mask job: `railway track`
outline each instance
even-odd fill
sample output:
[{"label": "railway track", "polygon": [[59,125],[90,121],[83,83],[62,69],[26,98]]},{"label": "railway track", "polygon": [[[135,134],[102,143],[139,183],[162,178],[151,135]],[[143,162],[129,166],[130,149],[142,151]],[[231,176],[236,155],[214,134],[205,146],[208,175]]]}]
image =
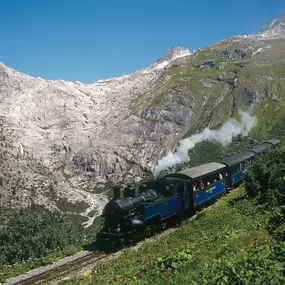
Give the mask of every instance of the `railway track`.
[{"label": "railway track", "polygon": [[89,265],[93,264],[98,261],[105,259],[109,254],[100,253],[96,252],[91,252],[87,254],[74,260],[61,265],[57,266],[53,268],[46,269],[45,271],[39,273],[35,273],[35,274],[24,279],[21,279],[17,281],[6,283],[12,285],[28,285],[43,284],[55,280],[59,280],[73,272],[75,272]]}]

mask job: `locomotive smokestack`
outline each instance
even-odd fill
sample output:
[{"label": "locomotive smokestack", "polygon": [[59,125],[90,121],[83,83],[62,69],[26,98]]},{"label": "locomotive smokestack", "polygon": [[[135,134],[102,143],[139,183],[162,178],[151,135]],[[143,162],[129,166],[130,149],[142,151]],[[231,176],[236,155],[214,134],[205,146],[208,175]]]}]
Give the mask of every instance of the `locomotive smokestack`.
[{"label": "locomotive smokestack", "polygon": [[135,197],[136,191],[135,187],[132,185],[127,185],[129,186],[125,187],[124,192],[124,197]]},{"label": "locomotive smokestack", "polygon": [[121,190],[120,186],[113,186],[113,198],[114,200],[122,198],[121,197]]}]

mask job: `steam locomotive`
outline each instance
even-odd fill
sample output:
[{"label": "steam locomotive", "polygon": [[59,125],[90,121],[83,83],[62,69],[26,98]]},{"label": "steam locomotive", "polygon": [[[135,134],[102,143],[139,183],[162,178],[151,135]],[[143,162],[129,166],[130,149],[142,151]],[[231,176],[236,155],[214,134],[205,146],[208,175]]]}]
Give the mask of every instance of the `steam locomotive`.
[{"label": "steam locomotive", "polygon": [[242,181],[255,156],[261,155],[270,148],[278,146],[281,142],[277,139],[270,139],[250,149],[240,151],[227,156],[216,161],[194,167],[170,174],[158,179],[146,182],[140,185],[138,193],[133,186],[126,187],[123,192],[123,197],[120,197],[121,191],[120,187],[114,187],[114,199],[107,204],[103,212],[104,222],[100,231],[97,235],[97,239],[99,243],[110,244],[124,244],[131,240],[135,240],[139,237],[144,237],[150,235],[158,229],[164,228],[170,220],[174,218],[179,218],[192,213],[198,207],[203,205],[212,199],[224,193],[235,186]]}]

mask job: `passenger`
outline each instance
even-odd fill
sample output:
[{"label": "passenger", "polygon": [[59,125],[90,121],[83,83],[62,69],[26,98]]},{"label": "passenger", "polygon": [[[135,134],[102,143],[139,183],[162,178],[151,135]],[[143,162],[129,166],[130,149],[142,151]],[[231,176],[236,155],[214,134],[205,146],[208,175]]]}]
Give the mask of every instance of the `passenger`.
[{"label": "passenger", "polygon": [[201,190],[204,189],[205,186],[203,181],[201,179],[200,182],[200,188]]},{"label": "passenger", "polygon": [[222,180],[223,178],[223,176],[220,172],[219,174],[219,180]]},{"label": "passenger", "polygon": [[207,186],[211,184],[210,183],[208,180],[207,185]]},{"label": "passenger", "polygon": [[194,192],[197,191],[196,186],[197,185],[193,184],[193,190]]}]

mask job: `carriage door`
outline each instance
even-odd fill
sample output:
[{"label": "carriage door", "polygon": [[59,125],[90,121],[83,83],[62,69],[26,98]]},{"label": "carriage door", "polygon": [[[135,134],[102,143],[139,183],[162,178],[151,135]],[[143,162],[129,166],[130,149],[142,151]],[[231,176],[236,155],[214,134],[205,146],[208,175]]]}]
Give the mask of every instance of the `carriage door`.
[{"label": "carriage door", "polygon": [[180,184],[179,183],[177,191],[179,196],[180,206],[179,212],[182,213],[184,213],[189,207],[189,192],[187,190],[187,183],[185,182]]}]

